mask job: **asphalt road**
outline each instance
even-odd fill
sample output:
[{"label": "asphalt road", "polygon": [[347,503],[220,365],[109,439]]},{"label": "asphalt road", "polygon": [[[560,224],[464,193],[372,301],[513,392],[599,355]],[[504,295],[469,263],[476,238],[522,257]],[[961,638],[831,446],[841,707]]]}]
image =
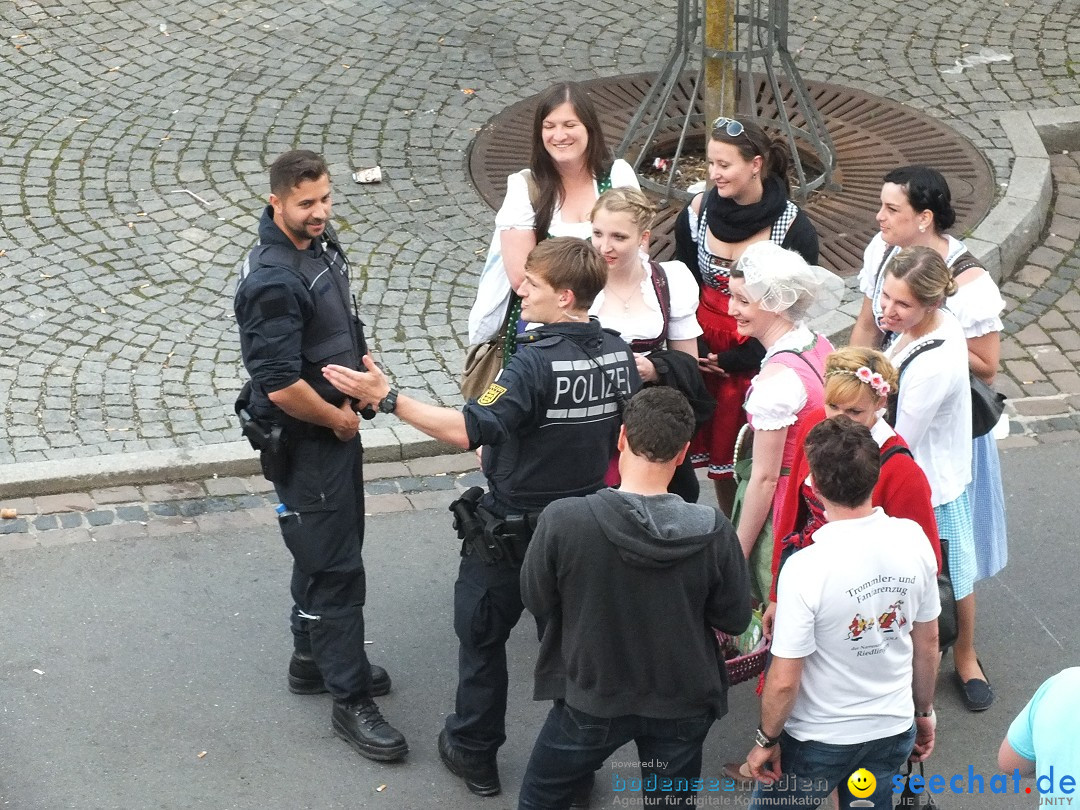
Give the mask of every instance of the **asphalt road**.
[{"label": "asphalt road", "polygon": [[[334,737],[329,728],[330,698],[293,696],[286,691],[288,556],[273,529],[104,542],[0,552],[0,611],[6,626],[0,656],[0,808],[409,808],[512,808],[530,747],[547,707],[530,701],[535,635],[532,622],[522,622],[511,641],[512,668],[508,742],[500,755],[505,794],[485,801],[472,796],[440,765],[433,745],[443,717],[452,704],[456,658],[450,608],[456,555],[445,510],[430,510],[370,517],[366,555],[369,571],[368,652],[394,676],[394,692],[379,701],[387,717],[405,733],[413,749],[405,763],[383,766],[363,759]],[[1003,574],[979,587],[979,652],[998,694],[997,703],[982,716],[965,713],[952,685],[949,658],[939,681],[939,747],[927,771],[943,774],[993,773],[997,745],[1014,715],[1044,678],[1077,660],[1075,584],[1073,509],[1077,497],[1076,444],[1052,444],[1007,451],[1004,457],[1013,557]],[[705,776],[718,776],[721,763],[745,754],[757,716],[753,689],[746,684],[732,689],[730,714],[715,725],[707,743]],[[1036,795],[939,796],[939,806],[954,809],[1035,807]],[[611,775],[633,776],[632,768],[608,764],[599,778],[593,807],[612,807]],[[741,806],[742,794],[712,794],[710,806]],[[612,757],[623,764],[637,758],[629,747]]]}]

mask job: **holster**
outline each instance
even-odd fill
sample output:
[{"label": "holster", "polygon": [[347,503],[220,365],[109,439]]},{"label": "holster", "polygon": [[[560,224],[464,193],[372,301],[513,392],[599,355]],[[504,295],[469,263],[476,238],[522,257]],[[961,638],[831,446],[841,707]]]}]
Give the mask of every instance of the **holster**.
[{"label": "holster", "polygon": [[483,563],[490,565],[503,560],[512,565],[521,565],[539,513],[512,515],[505,518],[496,516],[477,502],[485,492],[479,487],[472,487],[450,505],[449,509],[454,515],[454,527],[462,543],[461,556],[476,554]]},{"label": "holster", "polygon": [[252,448],[260,452],[260,463],[263,475],[269,482],[284,484],[288,477],[287,449],[288,435],[283,425],[252,417],[248,409],[251,384],[249,380],[241,390],[234,408],[240,424],[242,435],[247,438]]}]

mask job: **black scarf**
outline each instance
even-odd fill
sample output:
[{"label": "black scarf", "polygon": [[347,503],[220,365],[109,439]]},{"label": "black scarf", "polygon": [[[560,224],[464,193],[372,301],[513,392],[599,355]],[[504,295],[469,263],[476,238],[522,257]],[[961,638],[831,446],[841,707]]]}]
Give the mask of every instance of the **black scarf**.
[{"label": "black scarf", "polygon": [[771,227],[784,210],[788,200],[786,187],[779,177],[770,175],[765,178],[763,184],[763,197],[759,202],[748,205],[740,205],[730,198],[721,197],[714,188],[710,190],[705,200],[705,208],[709,230],[715,238],[726,243],[739,243],[767,228]]}]

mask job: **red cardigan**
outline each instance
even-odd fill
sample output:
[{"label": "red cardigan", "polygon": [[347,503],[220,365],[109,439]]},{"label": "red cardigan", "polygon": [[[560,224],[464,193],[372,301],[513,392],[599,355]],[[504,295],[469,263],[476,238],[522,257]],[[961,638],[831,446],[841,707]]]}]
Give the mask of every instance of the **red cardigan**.
[{"label": "red cardigan", "polygon": [[[906,518],[918,523],[928,537],[933,549],[939,572],[941,568],[941,552],[936,520],[931,503],[931,490],[925,474],[912,457],[902,453],[894,453],[883,467],[872,494],[872,504],[876,507],[880,506],[887,515],[897,518]],[[808,414],[797,439],[796,452],[787,481],[787,496],[784,502],[784,508],[773,528],[774,542],[772,565],[773,583],[770,599],[775,600],[776,583],[782,548],[781,540],[795,530],[802,499],[801,488],[809,473],[804,447],[806,433],[825,418],[824,409],[818,409]],[[895,446],[908,447],[901,437],[895,435],[887,440],[881,448],[882,453]]]}]

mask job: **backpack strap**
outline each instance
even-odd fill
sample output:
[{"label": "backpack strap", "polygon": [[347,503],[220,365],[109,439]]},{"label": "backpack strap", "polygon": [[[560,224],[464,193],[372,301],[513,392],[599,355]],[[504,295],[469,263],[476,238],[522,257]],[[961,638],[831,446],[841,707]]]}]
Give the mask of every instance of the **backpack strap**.
[{"label": "backpack strap", "polygon": [[883,467],[888,460],[894,456],[900,454],[913,458],[913,455],[909,449],[902,445],[896,445],[881,453],[880,460],[880,466]]}]

